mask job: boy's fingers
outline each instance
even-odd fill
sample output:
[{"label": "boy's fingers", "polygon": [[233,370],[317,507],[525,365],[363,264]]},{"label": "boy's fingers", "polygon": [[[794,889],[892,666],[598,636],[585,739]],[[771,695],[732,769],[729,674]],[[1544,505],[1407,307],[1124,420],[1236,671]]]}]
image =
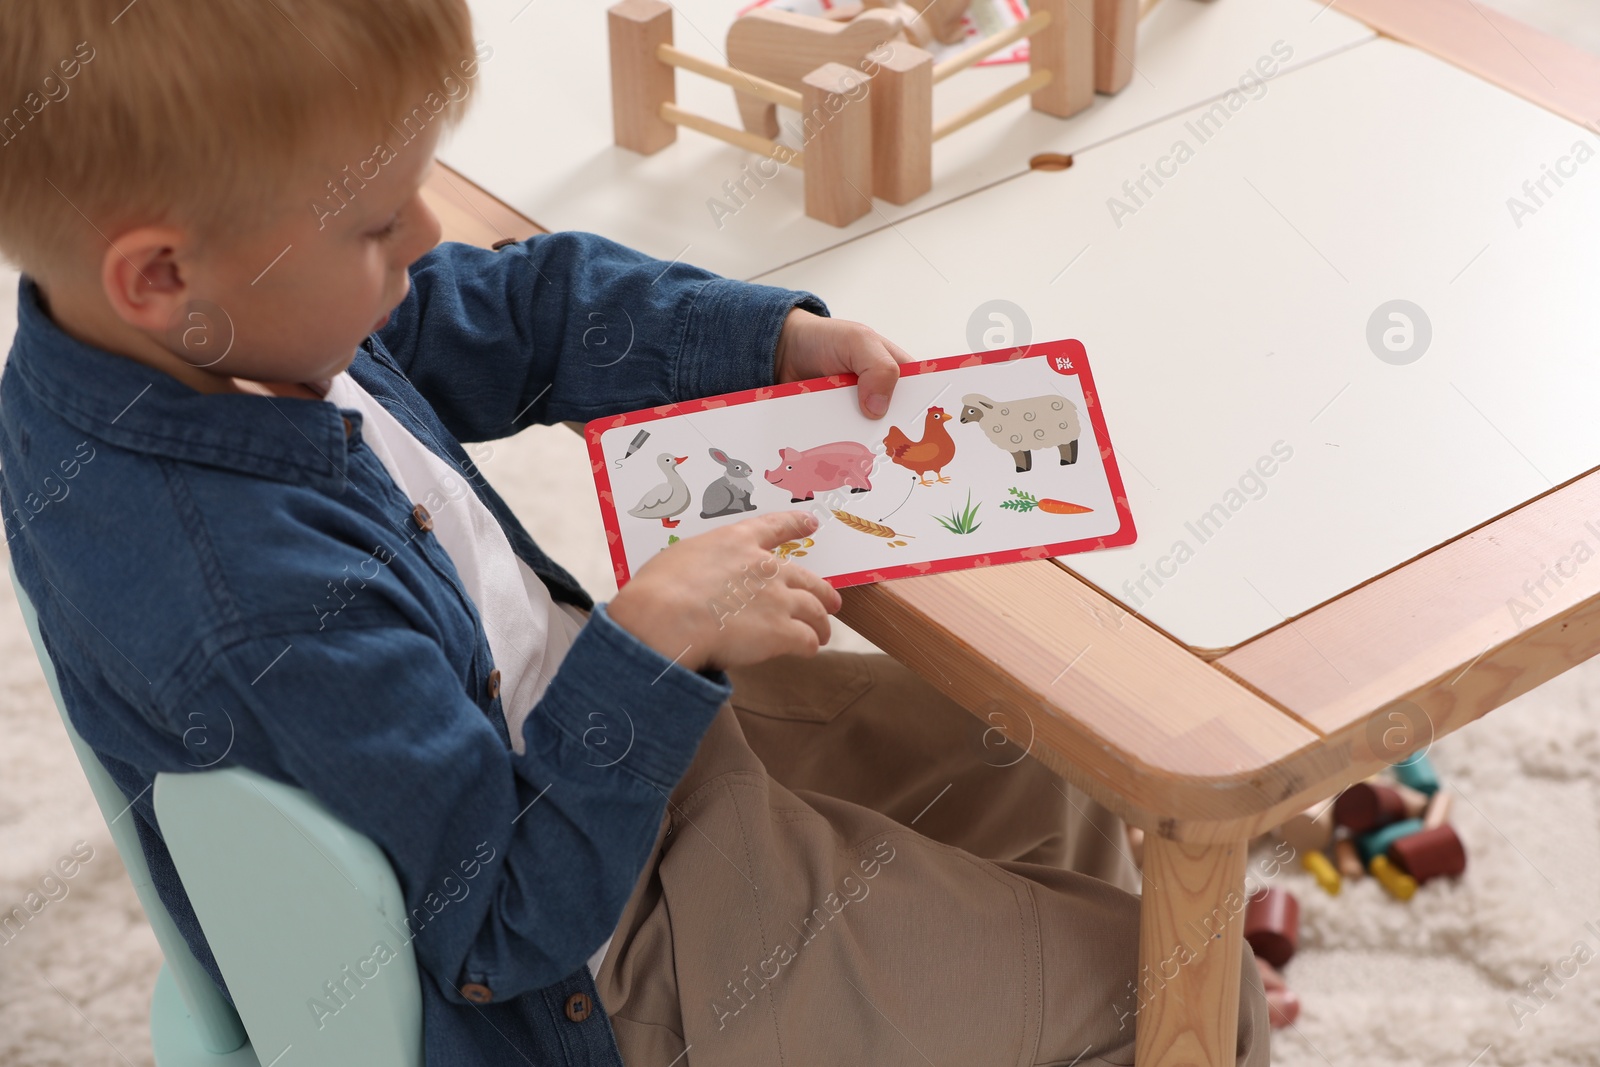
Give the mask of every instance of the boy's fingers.
[{"label": "boy's fingers", "polygon": [[812,600],[810,607],[800,614],[800,620],[810,627],[816,635],[816,644],[821,645],[827,645],[827,639],[832,631],[827,623],[827,613],[816,606],[816,601]]},{"label": "boy's fingers", "polygon": [[801,598],[794,616],[809,627],[816,633],[819,644],[826,644],[831,631],[827,613],[821,609],[814,598],[807,596]]},{"label": "boy's fingers", "polygon": [[771,550],[788,541],[803,537],[815,531],[820,523],[811,512],[797,509],[771,513],[742,521],[754,527],[758,543],[762,548]]},{"label": "boy's fingers", "polygon": [[913,358],[907,351],[887,338],[881,338],[882,342],[892,357],[896,360],[897,364],[901,363],[912,362]]},{"label": "boy's fingers", "polygon": [[869,366],[858,374],[858,400],[864,414],[871,418],[878,418],[887,410],[891,395],[899,376],[899,365],[895,347],[885,339],[877,338],[870,343],[875,350],[871,355]]},{"label": "boy's fingers", "polygon": [[842,596],[827,581],[815,572],[798,564],[791,563],[786,565],[785,581],[792,587],[802,590],[807,593],[826,611],[830,613],[837,611],[842,604]]},{"label": "boy's fingers", "polygon": [[[826,632],[809,623],[802,620],[791,620],[791,628],[795,635],[796,650],[792,654],[806,656],[814,654],[822,644],[826,643]],[[824,628],[826,622],[824,617]]]}]

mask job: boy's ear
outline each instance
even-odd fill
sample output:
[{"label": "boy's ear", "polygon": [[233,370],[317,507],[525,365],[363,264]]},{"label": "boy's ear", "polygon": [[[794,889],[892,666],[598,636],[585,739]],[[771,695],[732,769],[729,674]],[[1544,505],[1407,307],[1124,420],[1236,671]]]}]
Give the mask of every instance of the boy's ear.
[{"label": "boy's ear", "polygon": [[100,263],[102,288],[113,311],[126,322],[148,333],[159,335],[165,332],[186,304],[193,298],[187,252],[189,245],[185,234],[176,228],[164,226],[146,226],[127,231],[116,238],[105,250]]}]

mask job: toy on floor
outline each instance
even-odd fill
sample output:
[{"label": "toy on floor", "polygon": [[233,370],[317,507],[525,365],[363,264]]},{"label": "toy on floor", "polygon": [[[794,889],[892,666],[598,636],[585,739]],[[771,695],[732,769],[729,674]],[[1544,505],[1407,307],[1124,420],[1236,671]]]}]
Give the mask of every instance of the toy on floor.
[{"label": "toy on floor", "polygon": [[1268,1005],[1270,1026],[1274,1029],[1279,1029],[1292,1025],[1298,1017],[1301,1006],[1299,998],[1288,986],[1284,976],[1264,959],[1257,957],[1255,962],[1262,981]]},{"label": "toy on floor", "polygon": [[[1437,774],[1424,753],[1389,768],[1389,777],[1379,776],[1352,785],[1335,798],[1305,810],[1274,829],[1272,834],[1295,849],[1305,870],[1329,896],[1338,896],[1345,881],[1355,881],[1369,874],[1394,898],[1408,902],[1421,884],[1440,876],[1459,876],[1467,867],[1464,847],[1448,821],[1452,795],[1441,788]],[[1245,917],[1245,937],[1255,953],[1268,996],[1272,1027],[1292,1025],[1301,1003],[1288,988],[1280,971],[1294,955],[1298,939],[1299,904],[1288,891],[1273,887],[1251,896]]]},{"label": "toy on floor", "polygon": [[1458,877],[1466,868],[1466,853],[1460,839],[1448,822],[1452,795],[1441,787],[1438,775],[1424,753],[1388,769],[1391,777],[1376,777],[1352,785],[1330,803],[1325,802],[1293,818],[1273,832],[1300,852],[1302,865],[1329,895],[1337,895],[1344,880],[1356,880],[1370,872],[1396,899],[1409,900],[1418,886],[1438,877]]},{"label": "toy on floor", "polygon": [[1299,915],[1298,899],[1286,890],[1276,887],[1266,887],[1250,896],[1245,912],[1243,937],[1252,949],[1266,991],[1271,1027],[1278,1028],[1291,1025],[1299,1015],[1300,1000],[1287,986],[1282,970],[1292,959],[1298,947]]},{"label": "toy on floor", "polygon": [[[622,0],[608,10],[615,144],[649,155],[676,140],[678,126],[686,126],[775,161],[804,169],[805,214],[837,227],[869,213],[874,195],[900,205],[930,191],[932,143],[1027,95],[1034,109],[1063,119],[1088,108],[1096,92],[1117,93],[1130,81],[1140,0],[1031,0],[1028,18],[937,62],[915,42],[959,40],[959,22],[968,0],[868,0],[853,17],[841,20],[757,7],[734,21],[727,34],[727,66],[689,55],[673,46],[672,7],[661,0]],[[1026,37],[1028,41],[1030,74],[986,99],[938,122],[934,119],[933,86]],[[676,106],[677,67],[721,82],[734,89],[744,129],[736,129]],[[777,142],[779,105],[800,113],[799,149]],[[870,92],[857,92],[870,79]]]},{"label": "toy on floor", "polygon": [[1298,946],[1299,912],[1298,900],[1288,891],[1278,887],[1268,887],[1260,890],[1249,898],[1244,921],[1244,937],[1256,955],[1280,970],[1293,958]]}]

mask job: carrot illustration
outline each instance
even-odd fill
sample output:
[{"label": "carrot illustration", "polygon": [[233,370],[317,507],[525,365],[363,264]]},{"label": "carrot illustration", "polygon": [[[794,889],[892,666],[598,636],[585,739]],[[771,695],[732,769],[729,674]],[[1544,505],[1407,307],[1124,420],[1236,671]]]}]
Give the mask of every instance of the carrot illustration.
[{"label": "carrot illustration", "polygon": [[1036,507],[1039,511],[1055,514],[1080,514],[1091,513],[1094,509],[1051,498],[1040,498],[1013,487],[1008,490],[1016,499],[1004,501],[999,505],[1003,508],[1023,512],[1033,511]]}]

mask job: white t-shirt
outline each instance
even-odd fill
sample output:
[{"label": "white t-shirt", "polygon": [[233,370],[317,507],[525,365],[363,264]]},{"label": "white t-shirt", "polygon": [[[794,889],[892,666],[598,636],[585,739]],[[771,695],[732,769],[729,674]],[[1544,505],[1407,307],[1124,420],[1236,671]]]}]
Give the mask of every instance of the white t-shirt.
[{"label": "white t-shirt", "polygon": [[[515,554],[501,526],[469,485],[463,471],[433,453],[345,371],[325,382],[309,383],[313,390],[323,389],[324,399],[338,406],[363,413],[362,438],[405,495],[415,502],[444,500],[443,506],[429,506],[434,535],[449,555],[482,620],[495,666],[501,671],[501,700],[514,751],[526,751],[521,728],[588,616],[574,605],[555,602],[535,572]],[[587,962],[596,977],[610,944],[610,937]]]}]

